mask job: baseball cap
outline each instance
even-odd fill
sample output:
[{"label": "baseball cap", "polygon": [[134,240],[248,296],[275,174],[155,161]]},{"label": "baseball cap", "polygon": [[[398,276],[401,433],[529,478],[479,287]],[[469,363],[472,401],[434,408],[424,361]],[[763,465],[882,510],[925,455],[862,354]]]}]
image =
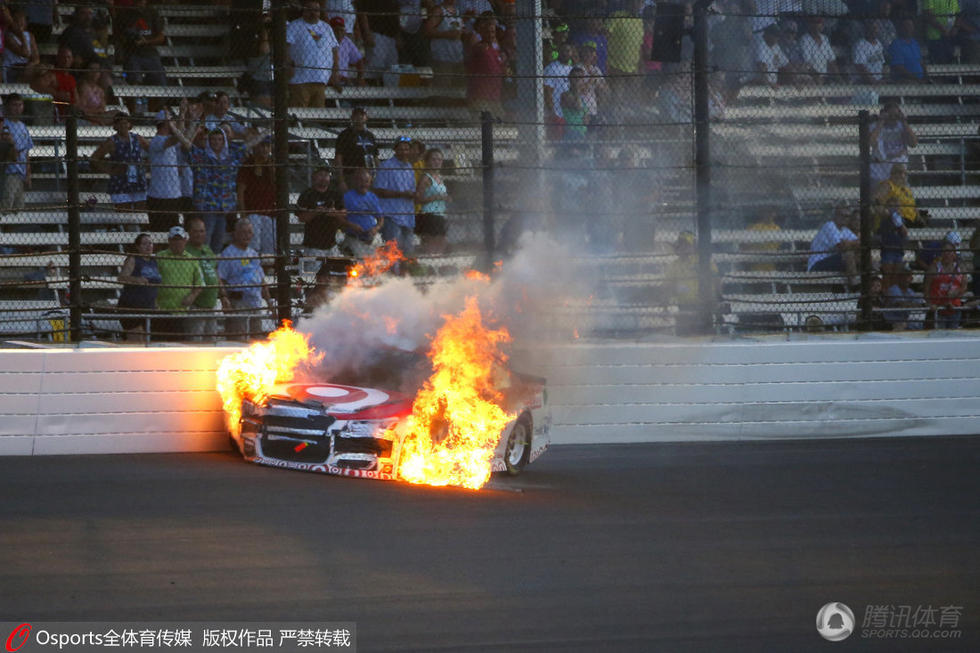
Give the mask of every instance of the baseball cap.
[{"label": "baseball cap", "polygon": [[962,239],[959,233],[955,231],[949,231],[944,235],[944,240],[957,246],[961,244]]},{"label": "baseball cap", "polygon": [[168,235],[168,239],[181,238],[186,239],[188,238],[188,234],[184,228],[179,225],[175,225],[169,229]]},{"label": "baseball cap", "polygon": [[335,16],[329,19],[329,24],[334,27],[345,27],[345,19],[341,16]]}]

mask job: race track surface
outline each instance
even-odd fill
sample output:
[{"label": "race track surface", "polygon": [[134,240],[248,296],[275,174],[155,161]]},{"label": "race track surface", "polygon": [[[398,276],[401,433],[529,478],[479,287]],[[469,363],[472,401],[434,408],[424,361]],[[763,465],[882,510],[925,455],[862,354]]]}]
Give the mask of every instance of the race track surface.
[{"label": "race track surface", "polygon": [[[231,454],[0,458],[0,620],[355,621],[361,651],[711,651],[980,650],[980,438],[900,438],[795,442],[553,447],[519,479],[496,478],[480,493],[324,476],[252,466]],[[960,640],[871,640],[855,635],[840,643],[825,642],[815,630],[816,613],[829,600],[847,603],[860,623],[868,605],[963,606]]]}]

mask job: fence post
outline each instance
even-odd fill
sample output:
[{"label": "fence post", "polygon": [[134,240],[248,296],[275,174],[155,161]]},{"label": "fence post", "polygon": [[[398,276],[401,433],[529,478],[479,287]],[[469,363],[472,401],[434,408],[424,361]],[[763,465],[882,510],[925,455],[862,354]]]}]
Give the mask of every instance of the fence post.
[{"label": "fence post", "polygon": [[78,141],[76,112],[71,110],[66,120],[66,155],[68,239],[69,309],[69,332],[71,342],[78,343],[81,338],[81,261],[79,188],[78,167]]},{"label": "fence post", "polygon": [[871,219],[870,136],[870,119],[868,110],[862,110],[858,112],[859,135],[860,197],[859,209],[860,213],[860,273],[861,277],[859,306],[861,315],[860,326],[861,330],[872,330],[872,298],[870,294],[872,263],[871,248],[872,244]]},{"label": "fence post", "polygon": [[494,191],[494,153],[493,130],[493,115],[488,111],[481,111],[482,174],[483,188],[483,218],[484,244],[487,262],[487,270],[492,269],[495,252],[495,230],[494,207],[495,196]]},{"label": "fence post", "polygon": [[275,263],[277,318],[280,325],[291,318],[291,285],[286,266],[290,250],[289,215],[290,217],[289,192],[288,79],[286,72],[288,60],[286,38],[286,19],[287,3],[275,3],[279,5],[273,9],[273,29],[272,36],[273,44],[274,97],[273,114],[275,179],[276,189],[276,211],[275,215],[276,233],[276,252]]},{"label": "fence post", "polygon": [[712,269],[710,153],[710,125],[708,79],[708,29],[707,10],[710,0],[699,0],[695,5],[694,42],[694,111],[695,133],[696,185],[699,309],[698,322],[704,332],[710,331],[717,298],[714,293],[715,286]]}]

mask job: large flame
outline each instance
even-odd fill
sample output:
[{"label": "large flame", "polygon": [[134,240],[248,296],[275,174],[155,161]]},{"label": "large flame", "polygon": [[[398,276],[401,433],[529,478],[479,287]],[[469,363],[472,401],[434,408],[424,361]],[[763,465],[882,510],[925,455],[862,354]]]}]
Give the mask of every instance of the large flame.
[{"label": "large flame", "polygon": [[414,400],[412,413],[403,428],[407,429],[399,461],[398,477],[412,483],[440,486],[451,485],[474,489],[482,487],[490,477],[493,454],[505,427],[515,416],[502,409],[503,396],[496,386],[495,371],[499,370],[506,359],[499,346],[511,339],[506,329],[486,329],[475,297],[468,297],[463,311],[455,316],[446,316],[446,321],[434,338],[429,354],[435,370]]},{"label": "large flame", "polygon": [[293,330],[289,321],[285,321],[281,328],[271,333],[267,341],[253,343],[245,350],[225,357],[220,363],[217,373],[217,389],[221,395],[229,430],[235,435],[239,435],[242,400],[248,399],[258,403],[264,401],[276,384],[292,380],[296,367],[302,363],[317,359],[308,343],[308,336]]},{"label": "large flame", "polygon": [[382,246],[377,248],[372,254],[352,266],[347,274],[352,281],[362,282],[367,279],[383,274],[400,262],[406,260],[395,240],[389,240]]}]

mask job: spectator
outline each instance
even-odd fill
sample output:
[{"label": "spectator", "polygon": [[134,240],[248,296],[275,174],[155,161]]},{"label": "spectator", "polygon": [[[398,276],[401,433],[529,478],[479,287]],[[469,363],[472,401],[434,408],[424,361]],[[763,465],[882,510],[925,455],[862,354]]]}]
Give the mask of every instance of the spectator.
[{"label": "spectator", "polygon": [[236,117],[229,113],[230,105],[230,99],[227,93],[223,91],[218,91],[214,96],[213,111],[205,117],[204,124],[205,128],[209,131],[219,128],[222,124],[226,124],[230,126],[234,138],[242,138],[245,134],[247,129],[245,125],[238,121]]},{"label": "spectator", "polygon": [[344,19],[338,16],[330,19],[330,24],[334,32],[335,37],[338,42],[338,52],[339,62],[338,67],[341,85],[346,86],[354,85],[361,86],[365,85],[363,57],[351,38],[346,34],[345,29]]},{"label": "spectator", "polygon": [[602,109],[607,101],[609,89],[603,72],[597,62],[597,50],[593,42],[587,41],[579,47],[579,67],[584,71],[582,96],[586,106],[588,122],[592,123],[597,121],[602,114]]},{"label": "spectator", "polygon": [[204,147],[191,143],[182,145],[188,150],[188,159],[194,172],[194,208],[203,218],[208,232],[208,243],[213,251],[222,249],[228,220],[236,210],[237,194],[236,182],[239,168],[252,147],[265,137],[265,132],[245,143],[229,143],[224,131],[218,129],[207,132]]},{"label": "spectator", "polygon": [[959,22],[960,6],[959,0],[922,0],[921,7],[921,18],[925,25],[925,40],[929,55],[930,62],[936,64],[947,64],[953,62],[955,47],[960,45],[963,40]]},{"label": "spectator", "polygon": [[357,168],[352,175],[352,189],[347,191],[342,198],[347,214],[347,224],[343,228],[346,234],[353,237],[345,238],[344,247],[352,256],[362,258],[372,254],[377,244],[376,237],[384,225],[385,221],[380,199],[371,190],[371,173],[365,168]]},{"label": "spectator", "polygon": [[894,211],[898,213],[905,223],[912,225],[920,225],[923,221],[916,209],[916,200],[908,183],[905,164],[893,164],[890,177],[880,184],[875,195],[875,201],[878,209],[877,222],[885,216],[889,216]]},{"label": "spectator", "polygon": [[475,30],[480,40],[471,45],[467,61],[467,99],[470,107],[476,111],[487,111],[499,118],[504,114],[501,102],[504,76],[506,71],[506,56],[497,41],[496,30],[496,20],[491,16],[479,16],[474,25]]},{"label": "spectator", "polygon": [[0,199],[0,211],[7,212],[24,208],[24,191],[31,187],[31,165],[29,159],[29,153],[34,144],[28,129],[21,120],[24,110],[24,101],[18,93],[10,93],[4,99],[4,116],[2,121],[4,136],[9,135],[13,147],[11,154],[15,157],[14,162],[6,165],[2,199]]},{"label": "spectator", "polygon": [[859,240],[850,226],[853,226],[853,220],[845,202],[841,201],[835,207],[832,219],[824,223],[812,241],[807,269],[814,272],[843,272],[848,279],[848,283],[855,286],[860,282],[857,273],[857,255],[859,248]]},{"label": "spectator", "polygon": [[11,28],[3,32],[3,78],[6,83],[24,83],[31,79],[34,69],[40,62],[39,52],[36,40],[27,27],[26,15],[23,9],[17,8],[11,12],[12,24]]},{"label": "spectator", "polygon": [[[151,231],[166,231],[179,223],[179,214],[183,208],[180,163],[179,157],[182,143],[189,143],[189,135],[182,133],[172,120],[167,108],[159,111],[156,117],[156,134],[149,144],[148,155],[150,166],[150,180],[147,192],[147,204]],[[181,114],[186,116],[188,104],[185,99],[181,106]]]},{"label": "spectator", "polygon": [[[667,267],[664,284],[670,302],[676,304],[678,309],[675,326],[678,335],[698,330],[699,325],[699,309],[701,304],[698,256],[695,250],[695,235],[689,231],[681,231],[674,245],[675,259]],[[718,271],[713,261],[711,267],[713,287],[710,294],[714,298],[718,298]]]},{"label": "spectator", "polygon": [[[186,219],[185,223],[188,234],[188,240],[185,250],[188,255],[196,259],[200,270],[202,287],[193,304],[193,308],[205,311],[215,311],[220,293],[222,308],[229,309],[230,305],[227,294],[221,286],[217,271],[216,255],[207,243],[207,230],[203,219],[197,215]],[[217,334],[217,319],[213,314],[192,319],[185,319],[186,333],[199,342],[205,336],[213,339]]]},{"label": "spectator", "polygon": [[111,89],[112,83],[112,66],[113,68],[111,45],[111,38],[109,32],[109,23],[107,19],[103,18],[95,18],[92,23],[92,29],[94,33],[94,38],[92,44],[95,57],[93,61],[97,62],[102,72],[100,79],[100,84],[108,93]]},{"label": "spectator", "polygon": [[52,35],[53,27],[58,21],[57,6],[57,0],[33,0],[26,2],[25,12],[27,20],[28,29],[38,40],[38,42],[45,43],[49,42]]},{"label": "spectator", "polygon": [[958,245],[947,238],[943,244],[940,256],[933,262],[926,274],[925,285],[927,289],[926,297],[930,305],[938,309],[936,317],[936,328],[947,329],[959,328],[961,317],[959,308],[967,291],[966,275],[962,271],[957,249]]},{"label": "spectator", "polygon": [[111,125],[116,111],[108,112],[106,93],[101,84],[102,70],[98,61],[91,61],[80,76],[77,87],[78,100],[76,105],[80,114],[80,124],[103,126]]},{"label": "spectator", "polygon": [[561,101],[564,124],[563,131],[563,141],[583,141],[586,137],[590,118],[584,95],[586,89],[583,69],[576,65],[569,74],[569,89],[561,96]]},{"label": "spectator", "polygon": [[544,108],[546,113],[546,122],[553,126],[553,137],[560,135],[563,119],[561,101],[562,96],[569,88],[568,76],[573,67],[573,46],[567,42],[560,46],[558,58],[549,64],[543,71]]},{"label": "spectator", "polygon": [[588,44],[596,53],[596,60],[593,65],[597,66],[604,76],[608,71],[608,41],[601,17],[594,11],[585,21],[581,30],[575,33],[571,41],[581,49]]},{"label": "spectator", "polygon": [[343,196],[330,187],[331,175],[329,167],[321,167],[312,172],[311,187],[303,191],[298,198],[296,213],[298,219],[304,226],[303,246],[306,256],[321,258],[336,255],[333,251],[337,244],[336,239],[336,230],[346,226],[349,230],[353,230],[347,220],[347,214],[344,208]]},{"label": "spectator", "polygon": [[891,75],[894,81],[906,81],[915,82],[928,80],[928,72],[922,58],[921,48],[914,36],[915,32],[915,22],[910,18],[905,18],[900,23],[898,31],[899,35],[888,47],[888,52]]},{"label": "spectator", "polygon": [[368,52],[367,78],[374,81],[380,81],[383,73],[399,62],[398,57],[397,42],[401,29],[399,21],[400,9],[398,0],[359,0],[357,4],[362,35]]},{"label": "spectator", "polygon": [[41,91],[52,95],[56,104],[55,116],[61,121],[68,112],[63,105],[74,105],[77,100],[77,84],[72,72],[74,61],[72,50],[66,46],[59,46],[56,57],[56,64],[52,71],[52,77],[49,78],[45,75],[46,71],[42,65],[38,70],[45,78],[44,84],[49,87]]},{"label": "spectator", "polygon": [[81,68],[97,58],[94,48],[95,33],[92,26],[93,22],[93,12],[92,7],[84,5],[77,5],[75,9],[70,23],[60,36],[58,40],[58,46],[64,45],[70,48],[74,55],[76,67]]},{"label": "spectator", "polygon": [[550,36],[543,45],[544,60],[543,65],[546,67],[554,61],[561,59],[561,47],[568,42],[569,30],[567,23],[562,22],[554,25],[550,29]]},{"label": "spectator", "polygon": [[366,127],[368,116],[367,110],[362,107],[353,107],[350,118],[351,124],[338,134],[335,145],[335,165],[339,173],[338,185],[342,191],[346,191],[350,182],[350,177],[357,168],[362,167],[373,169],[376,164],[378,156],[378,150],[376,138]]},{"label": "spectator", "polygon": [[326,0],[323,3],[325,17],[328,22],[335,18],[339,18],[343,20],[345,25],[345,33],[353,39],[355,35],[355,28],[357,21],[357,9],[355,0]]},{"label": "spectator", "polygon": [[888,274],[898,271],[904,266],[904,257],[908,234],[907,228],[896,203],[887,204],[888,215],[881,223],[878,232],[880,239],[880,260],[882,272]]},{"label": "spectator", "polygon": [[[186,252],[188,234],[182,226],[177,225],[170,228],[168,235],[168,248],[158,253],[157,261],[161,277],[161,284],[157,297],[157,305],[160,310],[171,313],[184,314],[195,302],[204,288],[199,263]],[[158,333],[166,339],[180,340],[190,330],[182,317],[167,316],[158,320],[154,332]]]},{"label": "spectator", "polygon": [[255,315],[257,309],[262,308],[263,300],[271,302],[270,293],[264,282],[264,274],[257,252],[248,245],[254,238],[252,223],[240,218],[235,224],[231,243],[223,250],[218,265],[218,274],[226,292],[231,313],[225,320],[225,332],[230,338],[247,339],[261,331],[261,316]]},{"label": "spectator", "polygon": [[[917,308],[925,308],[927,304],[921,294],[916,292],[909,287],[912,279],[912,271],[906,267],[904,267],[885,277],[887,285],[883,305],[888,308],[900,308],[904,309]],[[899,311],[883,311],[883,317],[893,330],[920,330],[924,327],[922,321],[912,319],[912,313],[906,309]]]},{"label": "spectator", "polygon": [[252,56],[248,58],[246,72],[244,76],[248,93],[251,100],[261,107],[271,110],[273,106],[272,98],[274,90],[274,85],[270,42],[268,28],[263,22],[258,29],[258,41],[256,49]]},{"label": "spectator", "polygon": [[864,36],[854,43],[852,55],[853,62],[858,75],[858,80],[862,83],[871,85],[883,82],[884,54],[884,48],[878,37],[879,24],[874,21],[866,21]]},{"label": "spectator", "polygon": [[423,25],[423,32],[430,42],[432,65],[435,85],[446,87],[462,87],[466,82],[464,66],[464,50],[463,46],[464,28],[455,0],[443,0],[442,4],[435,6]]},{"label": "spectator", "polygon": [[[273,256],[276,252],[276,230],[274,218],[276,198],[275,171],[271,154],[272,148],[271,139],[266,138],[255,145],[252,155],[244,161],[237,174],[237,192],[239,217],[246,218],[252,223],[254,237],[249,246],[263,256]],[[271,259],[264,263],[270,265]]]},{"label": "spectator", "polygon": [[783,217],[778,207],[772,206],[765,209],[758,220],[749,224],[746,228],[753,236],[758,238],[756,242],[740,244],[740,252],[758,254],[760,260],[747,265],[747,269],[751,271],[777,271],[776,256],[781,248],[778,240],[767,240],[768,237],[782,230]]},{"label": "spectator", "polygon": [[113,120],[114,135],[104,141],[91,155],[91,160],[96,167],[109,175],[108,188],[112,203],[116,211],[142,211],[146,208],[147,186],[143,167],[143,152],[149,149],[149,143],[141,136],[131,132],[132,124],[129,116],[122,112],[117,112]]},{"label": "spectator", "polygon": [[881,0],[878,4],[877,13],[869,20],[877,25],[878,38],[886,49],[897,37],[897,31],[892,15],[893,3],[889,0]]},{"label": "spectator", "polygon": [[889,178],[894,164],[908,164],[908,148],[914,148],[918,142],[917,136],[908,123],[897,102],[889,102],[884,104],[878,120],[871,125],[870,139],[872,146],[870,174],[873,185],[877,185]]},{"label": "spectator", "polygon": [[[948,231],[942,239],[922,241],[916,255],[916,259],[913,264],[916,269],[924,271],[929,270],[933,262],[940,256],[944,244],[948,242],[957,247],[961,244],[961,238],[958,232],[954,231]],[[980,261],[980,257],[976,257],[974,261]],[[980,275],[974,275],[975,280]]]},{"label": "spectator", "polygon": [[430,67],[430,44],[422,29],[423,19],[423,5],[427,13],[434,6],[434,0],[399,0],[400,11],[401,43],[400,59],[416,67]]},{"label": "spectator", "polygon": [[755,65],[760,74],[760,81],[774,88],[778,87],[779,74],[788,70],[789,60],[778,43],[779,29],[775,24],[766,27],[760,38],[755,39]]},{"label": "spectator", "polygon": [[289,82],[291,106],[306,107],[325,107],[325,89],[328,84],[340,89],[339,73],[338,45],[331,27],[320,19],[320,8],[317,0],[304,0],[302,16],[287,25],[286,40],[289,47],[289,56],[292,66],[292,74]]},{"label": "spectator", "polygon": [[415,225],[414,202],[416,188],[414,170],[411,163],[411,138],[403,136],[398,138],[394,145],[394,156],[386,160],[379,166],[374,183],[374,191],[381,200],[381,205],[385,219],[382,232],[385,241],[395,240],[400,250],[407,256],[411,256],[414,249],[414,238],[413,234]]},{"label": "spectator", "polygon": [[826,84],[836,80],[835,76],[838,71],[836,61],[836,55],[828,38],[823,34],[824,22],[823,17],[811,17],[807,23],[808,31],[800,39],[800,46],[807,70],[815,75],[817,83]]},{"label": "spectator", "polygon": [[457,0],[456,4],[458,12],[463,20],[463,30],[469,32],[475,32],[475,22],[481,16],[488,13],[493,17],[493,6],[489,0]]},{"label": "spectator", "polygon": [[614,105],[620,109],[633,106],[632,100],[639,92],[638,75],[643,69],[641,58],[643,44],[644,28],[641,14],[642,0],[626,0],[623,4],[623,9],[612,13],[606,23],[608,38],[608,80]]},{"label": "spectator", "polygon": [[[118,12],[114,33],[119,35],[119,52],[123,61],[126,78],[129,84],[141,85],[166,86],[167,81],[164,69],[157,46],[163,45],[166,41],[163,22],[155,9],[147,6],[147,0],[134,0],[132,8]],[[158,109],[159,99],[152,98],[149,109],[154,111]]]},{"label": "spectator", "polygon": [[446,241],[447,233],[446,208],[450,199],[446,185],[441,175],[443,160],[443,154],[441,150],[433,148],[426,151],[424,158],[424,171],[417,184],[415,196],[416,200],[421,206],[416,221],[415,233],[421,237],[423,252],[427,254],[443,254],[448,246]]},{"label": "spectator", "polygon": [[[155,309],[158,292],[162,279],[157,263],[153,256],[153,244],[149,233],[139,233],[134,242],[135,252],[126,258],[117,279],[123,285],[117,303],[118,309],[132,309],[124,312],[144,313]],[[146,324],[148,319],[136,317],[123,318],[119,320],[122,328],[126,333],[126,340],[132,342],[144,342],[147,337]]]}]

